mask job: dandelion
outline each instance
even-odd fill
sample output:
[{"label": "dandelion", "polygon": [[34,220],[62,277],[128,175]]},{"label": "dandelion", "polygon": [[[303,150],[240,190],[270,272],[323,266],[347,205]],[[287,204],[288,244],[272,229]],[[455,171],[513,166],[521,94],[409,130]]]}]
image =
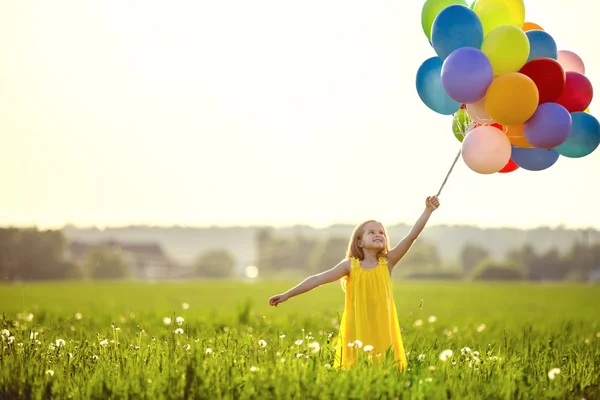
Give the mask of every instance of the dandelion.
[{"label": "dandelion", "polygon": [[363,344],[360,340],[355,340],[355,342],[354,342],[358,348],[360,348],[364,345]]},{"label": "dandelion", "polygon": [[64,340],[59,338],[59,339],[56,340],[56,347],[64,347],[66,343]]},{"label": "dandelion", "polygon": [[54,376],[54,371],[52,370],[48,370],[44,373],[47,375]]},{"label": "dandelion", "polygon": [[280,360],[281,363],[285,363],[286,359],[285,361],[285,358],[281,357]]},{"label": "dandelion", "polygon": [[315,341],[316,342],[310,342],[308,346],[312,353],[318,353],[320,350],[320,343]]},{"label": "dandelion", "polygon": [[177,328],[174,332],[176,334],[183,334],[184,332],[185,331],[181,328]]},{"label": "dandelion", "polygon": [[590,339],[588,338],[587,337],[584,341],[585,344],[589,344],[590,343]]},{"label": "dandelion", "polygon": [[552,368],[548,373],[548,377],[550,380],[554,380],[556,377],[556,376],[560,374],[561,370],[558,368]]},{"label": "dandelion", "polygon": [[183,302],[181,306],[183,310],[188,310],[190,306],[189,305],[188,303],[184,302]]},{"label": "dandelion", "polygon": [[490,361],[497,361],[498,359],[498,357],[496,356],[492,356],[488,358]]},{"label": "dandelion", "polygon": [[281,339],[285,338],[287,336],[284,334],[280,334],[279,337]]},{"label": "dandelion", "polygon": [[81,320],[83,317],[83,315],[79,312],[77,312],[74,316],[76,320]]},{"label": "dandelion", "polygon": [[263,348],[267,346],[267,342],[264,340],[262,339],[258,341],[258,345]]},{"label": "dandelion", "polygon": [[298,339],[300,340],[297,340],[296,339],[295,344],[299,346],[302,345],[303,341],[302,339]]},{"label": "dandelion", "polygon": [[366,345],[363,350],[366,352],[370,352],[372,351],[374,347],[371,345]]},{"label": "dandelion", "polygon": [[184,318],[182,317],[177,317],[176,320],[177,324],[181,326],[183,324],[184,320]]},{"label": "dandelion", "polygon": [[430,372],[434,372],[436,368],[435,366],[431,365],[430,365],[428,369]]},{"label": "dandelion", "polygon": [[348,345],[348,347],[352,347],[351,348],[355,346],[355,343],[353,342],[349,342]]},{"label": "dandelion", "polygon": [[37,338],[38,334],[38,332],[31,332],[30,335],[30,340],[33,340]]},{"label": "dandelion", "polygon": [[190,344],[187,344],[184,346],[184,350],[189,351],[191,349],[191,345]]},{"label": "dandelion", "polygon": [[442,351],[439,358],[440,358],[440,360],[445,362],[446,361],[451,358],[452,358],[453,354],[453,351],[449,349]]},{"label": "dandelion", "polygon": [[101,346],[107,346],[108,344],[108,340],[106,339],[101,340],[99,343]]},{"label": "dandelion", "polygon": [[596,335],[597,338],[600,338],[600,332],[597,332]]},{"label": "dandelion", "polygon": [[428,322],[431,323],[435,323],[437,321],[437,317],[433,315],[428,317]]},{"label": "dandelion", "polygon": [[419,362],[424,362],[426,357],[425,354],[420,354],[417,358]]},{"label": "dandelion", "polygon": [[7,329],[2,329],[1,334],[2,336],[9,337],[10,335],[10,331]]},{"label": "dandelion", "polygon": [[163,323],[166,325],[170,325],[172,321],[170,317],[164,317],[163,319]]},{"label": "dandelion", "polygon": [[55,350],[55,345],[51,343],[50,343],[48,347],[49,351],[51,351]]},{"label": "dandelion", "polygon": [[473,354],[473,355],[478,357],[480,354],[478,351],[474,351]]},{"label": "dandelion", "polygon": [[212,354],[213,352],[214,351],[210,348],[206,348],[205,353],[206,354]]},{"label": "dandelion", "polygon": [[331,365],[329,364],[325,364],[324,368],[326,369],[330,369],[331,367]]},{"label": "dandelion", "polygon": [[419,319],[415,321],[413,325],[416,327],[419,327],[423,325],[423,321]]},{"label": "dandelion", "polygon": [[432,378],[430,377],[429,377],[425,379],[425,382],[432,382]]},{"label": "dandelion", "polygon": [[476,328],[477,332],[482,332],[486,329],[486,325],[485,324],[481,324]]},{"label": "dandelion", "polygon": [[259,370],[259,368],[255,366],[251,366],[250,369],[251,372],[255,372]]},{"label": "dandelion", "polygon": [[447,337],[451,337],[452,335],[452,331],[445,329],[443,332],[443,334]]},{"label": "dandelion", "polygon": [[297,355],[296,353],[296,358],[301,358],[305,355],[302,353],[298,353]]},{"label": "dandelion", "polygon": [[469,347],[465,347],[461,349],[461,355],[469,355],[471,353],[471,349]]},{"label": "dandelion", "polygon": [[96,355],[92,355],[92,360],[96,361],[97,359],[98,361],[98,356]]},{"label": "dandelion", "polygon": [[454,326],[456,327],[453,327],[452,331],[453,333],[457,333],[458,331],[458,327]]}]

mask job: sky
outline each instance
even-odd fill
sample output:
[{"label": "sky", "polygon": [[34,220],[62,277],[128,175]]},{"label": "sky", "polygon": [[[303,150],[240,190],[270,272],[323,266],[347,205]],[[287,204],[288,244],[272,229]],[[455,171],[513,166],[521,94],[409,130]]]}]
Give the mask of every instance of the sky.
[{"label": "sky", "polygon": [[[102,227],[130,225],[187,226],[269,224],[279,226],[306,224],[318,227],[375,218],[387,224],[414,222],[423,210],[425,197],[436,193],[461,145],[451,132],[451,117],[434,113],[421,102],[414,83],[419,64],[435,55],[421,28],[422,1],[245,1],[55,1],[49,2],[4,1],[0,5],[0,177],[0,225],[59,228],[67,224]],[[529,228],[537,225],[600,228],[598,207],[600,150],[582,159],[562,158],[548,171],[479,175],[459,160],[440,198],[441,204],[430,223]],[[556,39],[559,49],[571,50],[581,56],[592,84],[600,83],[600,58],[597,51],[597,20],[590,1],[527,0],[526,20],[538,23]]]}]

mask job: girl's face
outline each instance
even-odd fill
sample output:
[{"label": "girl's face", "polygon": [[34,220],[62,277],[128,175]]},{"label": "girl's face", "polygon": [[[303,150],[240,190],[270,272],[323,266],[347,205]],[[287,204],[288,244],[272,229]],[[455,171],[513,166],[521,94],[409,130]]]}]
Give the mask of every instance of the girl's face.
[{"label": "girl's face", "polygon": [[370,222],[365,225],[361,239],[359,245],[365,249],[374,250],[378,251],[386,248],[387,243],[387,239],[384,228],[381,223],[377,222]]}]

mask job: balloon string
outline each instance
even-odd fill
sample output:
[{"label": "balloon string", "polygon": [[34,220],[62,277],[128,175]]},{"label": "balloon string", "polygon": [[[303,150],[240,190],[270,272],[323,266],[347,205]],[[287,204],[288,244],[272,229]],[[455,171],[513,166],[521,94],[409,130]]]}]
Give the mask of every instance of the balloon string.
[{"label": "balloon string", "polygon": [[440,196],[441,193],[452,171],[458,160],[461,155],[462,147],[461,147],[458,152],[450,168],[447,173],[445,178],[436,196]]}]

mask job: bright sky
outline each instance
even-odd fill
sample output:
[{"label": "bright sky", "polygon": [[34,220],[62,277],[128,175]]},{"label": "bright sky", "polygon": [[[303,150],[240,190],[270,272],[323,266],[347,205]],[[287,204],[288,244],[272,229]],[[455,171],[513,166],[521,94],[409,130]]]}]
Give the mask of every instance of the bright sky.
[{"label": "bright sky", "polygon": [[[421,212],[426,195],[435,194],[460,145],[451,132],[451,117],[437,115],[421,102],[414,87],[417,68],[433,54],[419,23],[423,1],[274,0],[202,1],[55,1],[47,2],[4,1],[0,5],[0,177],[0,224],[60,227],[66,224],[106,226],[133,224],[184,225],[312,224],[355,223],[372,216],[388,223],[413,222]],[[526,227],[539,225],[600,226],[599,195],[600,150],[583,159],[561,159],[548,171],[479,176],[459,161],[441,197],[442,206],[431,222]],[[597,47],[597,14],[591,11],[593,1],[526,0],[527,20],[538,23],[556,39],[560,49],[573,50],[584,59],[587,77],[600,86],[600,59]]]}]

